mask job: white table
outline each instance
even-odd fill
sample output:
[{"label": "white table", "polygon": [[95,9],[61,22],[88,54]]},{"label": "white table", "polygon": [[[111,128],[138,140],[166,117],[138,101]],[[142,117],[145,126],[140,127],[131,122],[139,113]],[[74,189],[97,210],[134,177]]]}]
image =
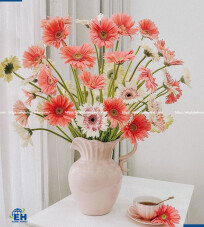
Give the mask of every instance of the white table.
[{"label": "white table", "polygon": [[123,178],[122,187],[118,198],[112,210],[109,214],[102,216],[88,216],[81,214],[77,207],[72,195],[69,196],[51,206],[28,218],[28,225],[36,227],[117,227],[125,227],[146,226],[133,221],[126,216],[127,207],[132,203],[134,197],[148,195],[155,196],[164,199],[170,196],[174,195],[175,199],[167,202],[171,205],[177,208],[179,211],[181,218],[180,224],[176,226],[183,226],[185,221],[188,209],[192,195],[194,186],[190,185],[161,181],[140,178],[134,177],[124,176]]}]

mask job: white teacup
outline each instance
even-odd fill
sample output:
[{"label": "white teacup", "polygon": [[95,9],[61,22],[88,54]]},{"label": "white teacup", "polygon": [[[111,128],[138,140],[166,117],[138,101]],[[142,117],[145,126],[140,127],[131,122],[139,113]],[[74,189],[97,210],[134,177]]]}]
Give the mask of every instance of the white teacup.
[{"label": "white teacup", "polygon": [[146,202],[153,203],[158,203],[162,201],[162,200],[156,197],[148,196],[144,196],[140,197],[137,197],[133,200],[133,204],[136,211],[138,215],[145,219],[150,220],[156,217],[157,216],[155,211],[159,210],[157,209],[164,203],[160,203],[159,205],[152,205],[154,204],[149,205],[145,204],[141,204],[142,201],[142,203]]}]

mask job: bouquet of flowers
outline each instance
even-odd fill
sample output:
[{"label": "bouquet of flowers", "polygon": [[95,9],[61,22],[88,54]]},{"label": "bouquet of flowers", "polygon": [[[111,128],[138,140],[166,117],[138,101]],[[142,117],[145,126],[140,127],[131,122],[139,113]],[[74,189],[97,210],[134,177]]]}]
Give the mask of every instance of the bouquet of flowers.
[{"label": "bouquet of flowers", "polygon": [[[72,22],[70,16],[44,19],[41,22],[43,45],[30,46],[24,53],[22,62],[24,67],[32,70],[31,76],[26,78],[18,74],[20,67],[20,62],[16,56],[7,57],[0,65],[0,77],[9,82],[13,79],[13,75],[22,80],[26,88],[22,89],[26,98],[25,102],[18,100],[14,105],[13,109],[16,120],[15,127],[23,141],[23,147],[32,144],[31,135],[38,130],[44,130],[54,134],[71,143],[73,138],[82,137],[91,140],[98,140],[104,142],[113,141],[119,138],[127,138],[134,144],[148,136],[150,132],[164,132],[174,120],[171,116],[164,116],[161,105],[158,99],[162,96],[166,96],[165,104],[170,104],[175,102],[182,96],[181,83],[190,86],[190,77],[187,68],[179,80],[173,79],[167,69],[177,65],[182,65],[183,61],[176,58],[175,51],[171,51],[163,40],[159,39],[159,31],[155,24],[149,19],[140,20],[136,26],[131,16],[120,12],[108,18],[100,14],[97,18],[89,21],[85,20],[77,20],[76,22],[86,26],[90,37],[90,43],[84,43],[79,46],[68,46],[65,41],[69,35]],[[56,68],[55,63],[45,55],[46,46],[51,46],[58,49],[60,56],[71,69],[75,85],[70,81],[66,80],[66,75],[62,76]],[[136,36],[140,36],[141,39],[136,50],[130,50],[118,51],[119,42],[125,37],[131,40]],[[31,115],[36,115],[42,124],[39,128],[32,128],[28,122]],[[31,109],[34,98],[38,101],[37,109]],[[139,60],[137,54],[143,52],[143,57]],[[159,65],[158,69],[152,70],[155,64]],[[44,120],[52,127],[47,128]],[[163,76],[161,84],[157,84]]]}]

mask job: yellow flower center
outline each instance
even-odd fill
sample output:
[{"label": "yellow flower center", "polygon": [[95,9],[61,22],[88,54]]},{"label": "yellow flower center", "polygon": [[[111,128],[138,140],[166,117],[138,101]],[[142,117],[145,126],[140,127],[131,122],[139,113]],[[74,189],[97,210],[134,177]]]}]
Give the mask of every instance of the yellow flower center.
[{"label": "yellow flower center", "polygon": [[118,111],[114,109],[113,108],[110,112],[112,116],[117,117],[118,115]]},{"label": "yellow flower center", "polygon": [[105,31],[101,31],[100,34],[100,36],[102,39],[106,39],[107,37],[107,33]]},{"label": "yellow flower center", "polygon": [[75,59],[78,60],[82,58],[82,54],[78,53],[77,52],[74,56]]},{"label": "yellow flower center", "polygon": [[57,31],[55,34],[55,38],[58,39],[59,39],[63,36],[63,32],[61,31]]},{"label": "yellow flower center", "polygon": [[161,219],[165,220],[166,218],[167,220],[167,215],[166,214],[162,214],[161,217]]}]

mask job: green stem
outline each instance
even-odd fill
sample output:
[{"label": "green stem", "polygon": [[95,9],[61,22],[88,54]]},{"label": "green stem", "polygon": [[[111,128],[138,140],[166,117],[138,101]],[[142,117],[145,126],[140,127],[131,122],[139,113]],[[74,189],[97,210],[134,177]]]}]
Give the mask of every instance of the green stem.
[{"label": "green stem", "polygon": [[146,56],[144,56],[138,63],[135,68],[129,80],[129,83],[131,81],[137,69],[142,62],[143,61],[145,60]]},{"label": "green stem", "polygon": [[105,51],[105,47],[103,45],[102,50],[102,61],[101,74],[103,74],[105,61],[104,57]]},{"label": "green stem", "polygon": [[37,98],[38,97],[39,97],[43,99],[48,101],[48,99],[40,95],[35,94]]},{"label": "green stem", "polygon": [[120,131],[120,132],[113,137],[112,140],[113,141],[120,137],[120,136],[124,133]]},{"label": "green stem", "polygon": [[72,140],[62,129],[58,126],[56,126],[60,132],[61,131],[69,140]]},{"label": "green stem", "polygon": [[146,63],[145,68],[147,68],[147,67],[152,61],[152,59],[151,59]]},{"label": "green stem", "polygon": [[115,51],[117,51],[119,43],[119,40],[117,40],[115,48]]},{"label": "green stem", "polygon": [[84,90],[84,99],[86,103],[87,101],[87,95],[86,88],[87,87],[83,86]]},{"label": "green stem", "polygon": [[160,68],[159,68],[152,73],[152,75],[161,70],[167,67],[165,64],[164,66],[163,66]]},{"label": "green stem", "polygon": [[90,88],[90,92],[92,101],[92,106],[94,103],[94,98],[92,90]]},{"label": "green stem", "polygon": [[95,44],[94,46],[96,53],[97,60],[98,66],[98,73],[100,76],[100,64],[99,57],[98,50]]}]

